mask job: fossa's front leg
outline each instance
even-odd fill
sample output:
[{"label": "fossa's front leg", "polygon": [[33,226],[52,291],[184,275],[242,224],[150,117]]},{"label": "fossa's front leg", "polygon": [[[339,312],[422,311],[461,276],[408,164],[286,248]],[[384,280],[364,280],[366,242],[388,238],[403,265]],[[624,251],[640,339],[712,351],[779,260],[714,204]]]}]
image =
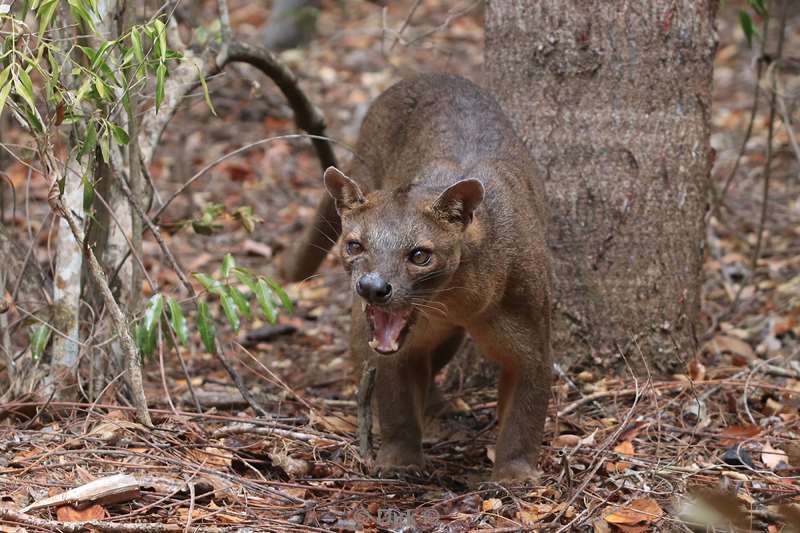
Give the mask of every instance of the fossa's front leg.
[{"label": "fossa's front leg", "polygon": [[499,429],[496,447],[496,457],[492,477],[495,481],[516,482],[538,478],[537,461],[542,439],[552,378],[549,344],[549,324],[527,317],[517,317],[510,313],[501,313],[477,334],[478,345],[485,354],[499,362],[502,368],[499,386],[498,417]]},{"label": "fossa's front leg", "polygon": [[375,393],[382,442],[377,456],[376,469],[384,473],[396,471],[421,470],[424,465],[422,446],[423,419],[430,378],[430,363],[428,358],[398,355],[385,357],[376,357],[374,361],[376,366]]}]

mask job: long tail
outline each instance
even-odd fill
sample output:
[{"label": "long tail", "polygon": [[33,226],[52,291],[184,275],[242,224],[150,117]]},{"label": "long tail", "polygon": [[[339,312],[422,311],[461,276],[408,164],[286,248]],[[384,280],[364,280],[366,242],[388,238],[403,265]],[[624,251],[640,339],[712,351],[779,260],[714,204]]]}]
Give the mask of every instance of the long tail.
[{"label": "long tail", "polygon": [[341,234],[341,221],[335,207],[335,202],[330,195],[324,194],[322,199],[316,210],[313,221],[305,230],[302,236],[293,249],[288,251],[281,266],[282,273],[288,280],[294,282],[301,281],[313,275],[317,270]]}]

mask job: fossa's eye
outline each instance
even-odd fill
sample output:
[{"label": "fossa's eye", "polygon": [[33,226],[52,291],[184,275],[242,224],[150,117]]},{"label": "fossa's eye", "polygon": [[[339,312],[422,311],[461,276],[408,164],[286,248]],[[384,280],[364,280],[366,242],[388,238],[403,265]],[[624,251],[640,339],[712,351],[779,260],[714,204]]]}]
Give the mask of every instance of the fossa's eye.
[{"label": "fossa's eye", "polygon": [[355,240],[351,240],[346,243],[345,247],[347,255],[357,255],[363,252],[364,249],[361,243]]},{"label": "fossa's eye", "polygon": [[428,265],[431,261],[432,257],[432,252],[423,248],[416,248],[410,252],[409,257],[409,261],[413,264],[417,266],[424,266]]}]

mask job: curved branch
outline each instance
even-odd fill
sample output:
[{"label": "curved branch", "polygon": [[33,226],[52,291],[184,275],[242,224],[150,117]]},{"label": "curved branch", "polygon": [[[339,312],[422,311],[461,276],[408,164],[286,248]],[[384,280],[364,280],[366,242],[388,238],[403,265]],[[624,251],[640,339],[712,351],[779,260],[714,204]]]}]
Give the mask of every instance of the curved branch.
[{"label": "curved branch", "polygon": [[[325,137],[326,123],[322,112],[314,105],[300,88],[296,76],[271,53],[267,49],[251,45],[238,41],[231,41],[223,52],[223,61],[218,63],[222,69],[229,63],[238,62],[248,64],[256,68],[272,80],[285,96],[295,116],[295,122],[299,128],[312,135]],[[330,166],[336,166],[336,159],[330,142],[322,138],[311,138],[323,171]]]}]

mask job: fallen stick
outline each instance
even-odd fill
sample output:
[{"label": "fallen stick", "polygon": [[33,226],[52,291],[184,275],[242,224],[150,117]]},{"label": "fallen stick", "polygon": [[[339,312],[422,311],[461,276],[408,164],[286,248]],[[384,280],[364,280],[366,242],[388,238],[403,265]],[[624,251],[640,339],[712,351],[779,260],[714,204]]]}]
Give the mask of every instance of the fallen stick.
[{"label": "fallen stick", "polygon": [[102,520],[94,520],[78,522],[62,522],[37,518],[22,512],[0,508],[0,523],[18,523],[48,531],[64,533],[82,533],[90,531],[99,531],[105,533],[167,533],[188,531],[195,533],[221,533],[227,531],[232,531],[237,528],[201,527],[191,527],[187,529],[184,525],[172,524],[144,523],[121,523]]}]

